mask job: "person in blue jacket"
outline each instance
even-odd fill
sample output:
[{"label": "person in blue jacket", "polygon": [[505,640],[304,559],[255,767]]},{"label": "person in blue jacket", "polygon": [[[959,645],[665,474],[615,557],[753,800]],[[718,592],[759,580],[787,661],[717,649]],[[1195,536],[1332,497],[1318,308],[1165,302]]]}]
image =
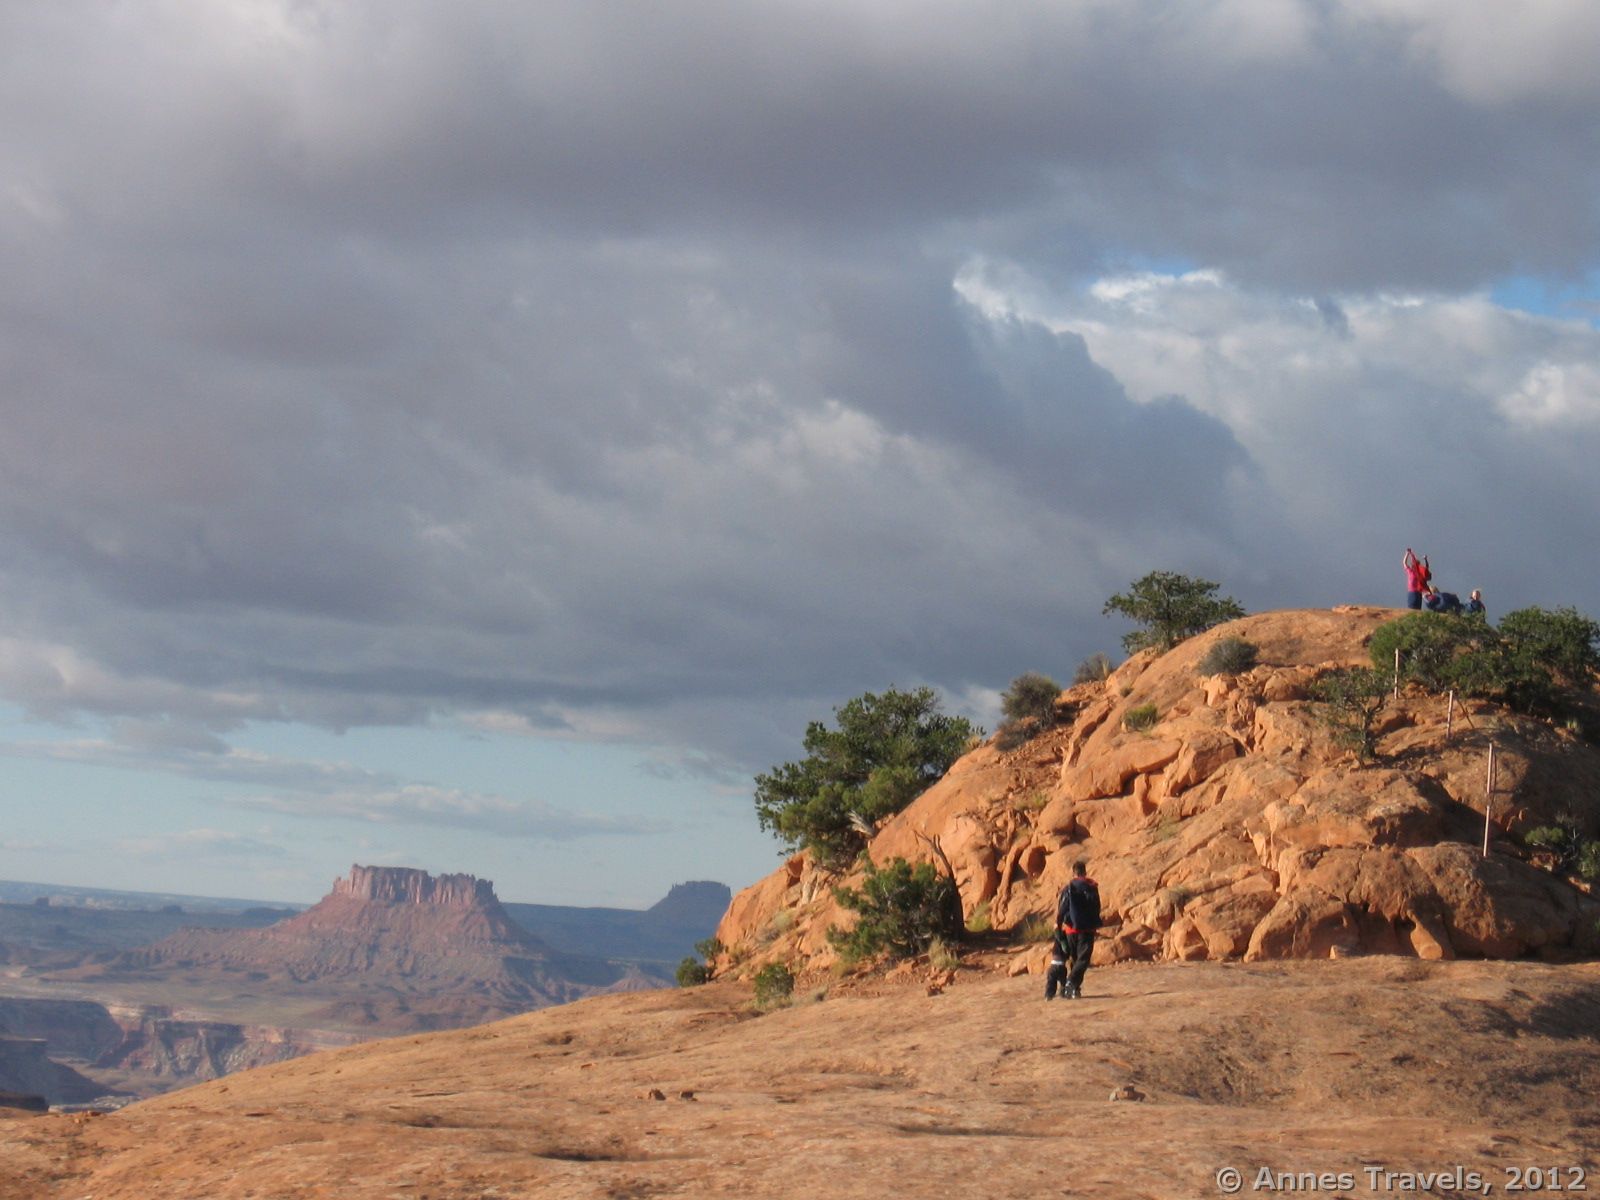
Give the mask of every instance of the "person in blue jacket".
[{"label": "person in blue jacket", "polygon": [[1481,590],[1473,589],[1470,594],[1466,609],[1468,615],[1486,615],[1486,609],[1481,596]]},{"label": "person in blue jacket", "polygon": [[1424,609],[1435,612],[1449,613],[1459,615],[1463,612],[1463,606],[1458,596],[1453,593],[1434,590],[1430,584],[1423,594],[1422,604]]},{"label": "person in blue jacket", "polygon": [[1081,998],[1081,986],[1090,962],[1094,940],[1101,923],[1100,898],[1096,882],[1088,876],[1086,862],[1079,860],[1073,864],[1073,877],[1059,895],[1056,916],[1055,949],[1046,979],[1046,1001],[1054,999],[1059,989],[1064,998]]}]

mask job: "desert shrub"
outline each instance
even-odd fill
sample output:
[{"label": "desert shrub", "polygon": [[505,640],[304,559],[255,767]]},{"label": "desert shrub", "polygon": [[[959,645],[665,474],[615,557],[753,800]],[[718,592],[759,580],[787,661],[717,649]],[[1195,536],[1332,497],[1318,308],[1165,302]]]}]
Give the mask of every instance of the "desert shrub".
[{"label": "desert shrub", "polygon": [[1558,824],[1538,827],[1528,832],[1524,839],[1529,845],[1552,852],[1557,858],[1557,869],[1570,873],[1589,881],[1600,881],[1600,841],[1585,835],[1575,823],[1564,822]]},{"label": "desert shrub", "polygon": [[1055,922],[1051,914],[1036,914],[1031,916],[1016,929],[1017,940],[1026,944],[1035,944],[1051,940],[1055,932]]},{"label": "desert shrub", "polygon": [[1220,624],[1246,615],[1244,609],[1230,597],[1216,597],[1220,584],[1175,573],[1158,571],[1150,573],[1131,584],[1128,592],[1113,595],[1103,605],[1103,615],[1120,614],[1136,622],[1141,627],[1123,637],[1123,646],[1130,654],[1149,647],[1167,650],[1189,637]]},{"label": "desert shrub", "polygon": [[996,731],[995,745],[1003,751],[1014,750],[1058,723],[1056,703],[1062,689],[1054,680],[1038,672],[1028,672],[1016,678],[1001,696],[1001,710],[1005,719]]},{"label": "desert shrub", "polygon": [[989,900],[984,900],[976,906],[971,916],[966,920],[965,927],[969,933],[980,934],[989,931],[992,927],[991,905]]},{"label": "desert shrub", "polygon": [[960,902],[953,881],[937,871],[931,863],[910,864],[898,856],[879,869],[868,860],[861,888],[837,887],[832,894],[842,906],[859,914],[853,929],[845,931],[833,926],[826,936],[846,959],[858,961],[885,953],[894,958],[914,957],[924,952],[935,936],[958,941],[962,929]]},{"label": "desert shrub", "polygon": [[976,728],[965,719],[941,713],[938,692],[926,686],[907,693],[892,689],[880,695],[865,694],[835,709],[837,729],[812,721],[803,738],[807,756],[756,777],[755,802],[760,824],[793,848],[811,850],[819,862],[836,869],[850,865],[865,846],[874,823],[901,810],[942,775],[967,748]]},{"label": "desert shrub", "polygon": [[1383,625],[1374,631],[1368,647],[1374,670],[1393,678],[1395,652],[1399,649],[1401,679],[1414,681],[1431,691],[1442,692],[1459,686],[1474,674],[1482,676],[1475,681],[1477,689],[1493,687],[1486,670],[1491,664],[1485,658],[1464,666],[1459,659],[1480,649],[1491,633],[1483,623],[1464,621],[1448,614],[1412,613]]},{"label": "desert shrub", "polygon": [[1465,694],[1498,700],[1523,711],[1557,715],[1563,710],[1562,686],[1584,686],[1600,666],[1600,625],[1569,607],[1552,612],[1531,606],[1505,615],[1497,629],[1482,622],[1442,614],[1414,613],[1374,630],[1370,651],[1377,670],[1392,672],[1395,649],[1401,650],[1401,676],[1439,693],[1453,688]]},{"label": "desert shrub", "polygon": [[1258,659],[1258,646],[1244,639],[1236,637],[1222,638],[1210,648],[1197,665],[1199,674],[1210,676],[1221,674],[1233,675],[1248,672],[1256,666]]},{"label": "desert shrub", "polygon": [[1083,660],[1075,670],[1073,680],[1075,685],[1105,681],[1114,669],[1114,665],[1107,655],[1100,653],[1096,653]]},{"label": "desert shrub", "polygon": [[761,968],[754,977],[754,999],[758,1007],[768,1008],[788,1003],[793,993],[795,980],[792,971],[783,963],[769,963]]},{"label": "desert shrub", "polygon": [[1131,708],[1124,714],[1123,723],[1126,728],[1135,731],[1147,731],[1157,723],[1159,715],[1156,707],[1153,703],[1149,703]]},{"label": "desert shrub", "polygon": [[727,950],[723,943],[714,936],[697,942],[694,947],[697,956],[687,956],[680,961],[675,973],[676,980],[681,987],[693,986],[706,983],[712,978],[714,961]]},{"label": "desert shrub", "polygon": [[928,954],[929,965],[936,970],[943,971],[952,970],[959,966],[959,953],[955,948],[941,938],[936,937],[929,943]]},{"label": "desert shrub", "polygon": [[1052,678],[1037,672],[1027,672],[1014,679],[1008,689],[1002,693],[1000,701],[1002,714],[1009,720],[1036,720],[1049,724],[1056,720],[1056,701],[1063,689]]},{"label": "desert shrub", "polygon": [[725,945],[715,936],[695,942],[694,948],[695,952],[705,959],[708,963],[713,961],[726,951]]},{"label": "desert shrub", "polygon": [[1349,668],[1330,672],[1313,684],[1313,693],[1322,704],[1319,716],[1332,730],[1336,743],[1354,751],[1365,761],[1376,757],[1374,725],[1392,689],[1392,674],[1375,668]]},{"label": "desert shrub", "polygon": [[1568,606],[1551,612],[1535,606],[1508,613],[1499,623],[1499,634],[1516,658],[1540,663],[1567,685],[1582,686],[1588,682],[1592,673],[1600,668],[1600,624]]},{"label": "desert shrub", "polygon": [[764,944],[769,944],[794,927],[795,921],[795,912],[791,909],[782,909],[777,912],[766,922],[759,935],[759,940]]}]

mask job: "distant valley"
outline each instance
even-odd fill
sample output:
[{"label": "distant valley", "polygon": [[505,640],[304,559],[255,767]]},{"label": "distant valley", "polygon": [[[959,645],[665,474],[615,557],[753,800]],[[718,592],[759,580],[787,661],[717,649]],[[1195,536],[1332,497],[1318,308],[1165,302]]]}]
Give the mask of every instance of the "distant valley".
[{"label": "distant valley", "polygon": [[0,1091],[40,1094],[58,1105],[146,1095],[310,1052],[389,1034],[458,1027],[605,992],[650,989],[668,984],[674,964],[712,931],[730,900],[727,886],[706,882],[680,884],[648,911],[500,903],[488,881],[401,868],[356,866],[319,904],[306,910],[153,895],[142,910],[135,894],[0,883],[0,894],[26,902],[0,904]]}]

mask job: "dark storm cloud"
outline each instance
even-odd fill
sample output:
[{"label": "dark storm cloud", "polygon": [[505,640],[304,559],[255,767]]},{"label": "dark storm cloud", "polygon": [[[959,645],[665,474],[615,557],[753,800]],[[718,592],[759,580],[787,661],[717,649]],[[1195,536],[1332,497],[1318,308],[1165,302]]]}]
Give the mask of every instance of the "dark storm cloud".
[{"label": "dark storm cloud", "polygon": [[[927,680],[970,696],[1040,664],[1059,671],[1110,642],[1099,601],[1150,566],[1229,574],[1266,594],[1301,565],[1284,481],[1328,444],[1257,436],[1281,397],[1239,383],[1235,408],[1202,397],[1203,372],[1147,393],[1096,332],[983,309],[954,286],[974,262],[1027,262],[1050,293],[1131,258],[1215,265],[1273,302],[1308,293],[1325,336],[1349,335],[1352,290],[1473,287],[1502,273],[1595,261],[1596,90],[1581,57],[1553,51],[1594,31],[1578,5],[1483,45],[1452,5],[1235,0],[1200,4],[969,5],[239,2],[228,5],[7,5],[0,26],[0,693],[46,718],[105,714],[154,754],[172,718],[200,740],[164,747],[178,761],[245,720],[302,720],[336,728],[451,714],[536,733],[669,741],[700,771],[764,759],[815,705],[870,687]],[[1546,478],[1544,443],[1483,458]],[[1358,444],[1339,463],[1364,480],[1377,472]]]}]

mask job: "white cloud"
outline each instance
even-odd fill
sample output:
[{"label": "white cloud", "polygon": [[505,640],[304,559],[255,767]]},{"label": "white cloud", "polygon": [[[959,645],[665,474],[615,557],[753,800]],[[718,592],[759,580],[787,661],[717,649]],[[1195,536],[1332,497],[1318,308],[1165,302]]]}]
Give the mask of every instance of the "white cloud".
[{"label": "white cloud", "polygon": [[[289,758],[236,747],[189,744],[178,738],[122,742],[86,739],[0,743],[0,755],[163,773],[257,790],[243,795],[234,790],[215,799],[221,805],[305,817],[449,827],[560,842],[582,837],[650,834],[667,827],[661,821],[639,818],[622,819],[567,810],[536,798],[521,799],[400,779],[393,774],[344,763]],[[152,847],[187,845],[231,853],[236,847],[266,853],[265,844],[219,830],[196,830],[183,834],[136,841],[142,852],[153,852]]]},{"label": "white cloud", "polygon": [[1342,9],[1352,21],[1392,26],[1403,34],[1408,50],[1422,63],[1438,71],[1441,81],[1454,92],[1489,107],[1528,101],[1551,101],[1566,104],[1591,103],[1600,93],[1600,77],[1594,70],[1595,54],[1600,51],[1600,10],[1586,0],[1531,0],[1521,4],[1464,3],[1459,0],[1342,0]]},{"label": "white cloud", "polygon": [[1083,338],[1090,353],[1144,405],[1176,393],[1223,421],[1244,446],[1261,480],[1260,550],[1297,575],[1299,590],[1316,581],[1333,600],[1338,577],[1369,576],[1373,534],[1403,544],[1429,533],[1459,584],[1464,570],[1526,603],[1596,605],[1600,580],[1573,556],[1594,534],[1600,487],[1587,463],[1600,447],[1600,331],[1585,323],[1502,309],[1484,295],[1347,295],[1313,298],[1242,286],[1213,271],[1116,277],[1056,293],[1010,266],[979,263],[963,276],[962,289],[981,296],[987,311]]},{"label": "white cloud", "polygon": [[186,860],[193,856],[255,859],[281,857],[287,853],[282,843],[264,837],[213,828],[197,828],[171,833],[120,839],[115,846],[118,852],[146,859],[167,860]]},{"label": "white cloud", "polygon": [[499,796],[420,784],[411,784],[391,789],[379,788],[311,794],[262,794],[229,801],[242,807],[309,818],[338,818],[383,824],[392,823],[470,829],[507,836],[559,842],[595,836],[646,836],[661,832],[667,826],[659,820],[605,817],[572,812],[538,800],[518,801]]}]

